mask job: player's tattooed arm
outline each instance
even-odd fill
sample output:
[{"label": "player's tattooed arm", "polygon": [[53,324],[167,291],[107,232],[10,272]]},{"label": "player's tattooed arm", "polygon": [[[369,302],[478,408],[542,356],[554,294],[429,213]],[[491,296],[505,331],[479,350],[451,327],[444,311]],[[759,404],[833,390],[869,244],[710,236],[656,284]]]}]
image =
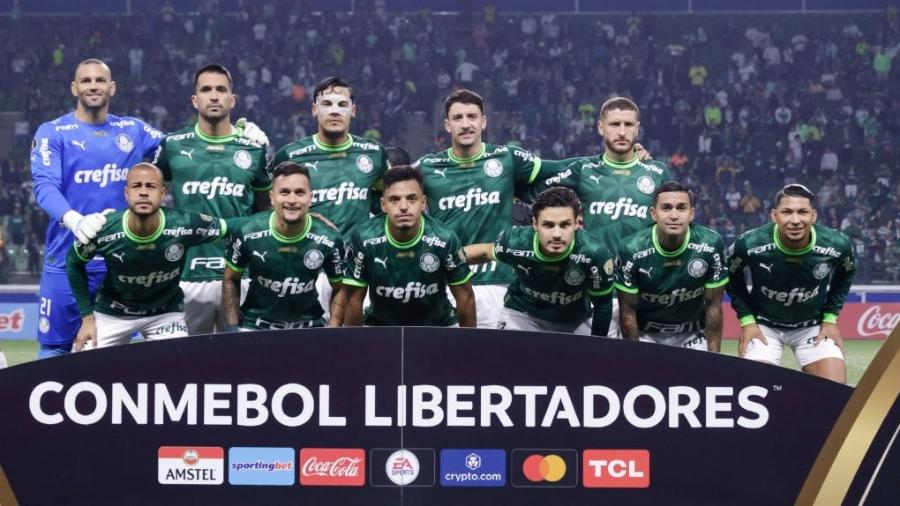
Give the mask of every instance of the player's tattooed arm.
[{"label": "player's tattooed arm", "polygon": [[460,327],[475,327],[477,323],[475,297],[470,281],[460,285],[449,285],[450,290],[456,301],[457,314]]},{"label": "player's tattooed arm", "polygon": [[638,300],[638,295],[625,292],[619,290],[617,293],[619,302],[620,324],[622,335],[624,339],[636,341],[639,340],[639,329],[636,311]]},{"label": "player's tattooed arm", "polygon": [[716,288],[706,288],[704,292],[705,312],[705,331],[708,342],[708,351],[719,353],[723,328],[722,297],[724,290],[724,286]]},{"label": "player's tattooed arm", "polygon": [[494,243],[478,243],[468,245],[463,248],[462,249],[465,255],[465,261],[469,264],[478,264],[487,263],[495,260],[494,249]]},{"label": "player's tattooed arm", "polygon": [[222,285],[222,302],[225,314],[226,331],[232,332],[237,331],[241,318],[239,306],[240,305],[241,287],[240,285],[242,274],[226,266],[224,273],[224,277]]},{"label": "player's tattooed arm", "polygon": [[330,302],[330,318],[328,324],[329,327],[340,327],[343,325],[345,308],[347,301],[347,295],[344,285],[338,282],[331,282],[332,292]]},{"label": "player's tattooed arm", "polygon": [[346,296],[347,301],[344,310],[344,317],[343,326],[361,326],[363,317],[363,302],[367,291],[367,287],[344,286],[344,289],[349,291]]}]

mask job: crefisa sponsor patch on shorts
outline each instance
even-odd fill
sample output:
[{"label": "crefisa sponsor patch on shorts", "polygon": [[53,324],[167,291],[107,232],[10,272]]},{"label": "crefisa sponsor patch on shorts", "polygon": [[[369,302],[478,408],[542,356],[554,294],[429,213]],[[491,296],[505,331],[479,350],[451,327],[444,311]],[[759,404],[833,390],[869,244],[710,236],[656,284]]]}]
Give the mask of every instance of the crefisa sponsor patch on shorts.
[{"label": "crefisa sponsor patch on shorts", "polygon": [[228,453],[228,482],[232,485],[257,485],[292,486],[295,482],[295,452],[294,448],[276,447],[231,447]]},{"label": "crefisa sponsor patch on shorts", "polygon": [[158,482],[163,485],[180,484],[207,485],[221,485],[224,481],[224,448],[218,447],[163,446],[158,449]]}]

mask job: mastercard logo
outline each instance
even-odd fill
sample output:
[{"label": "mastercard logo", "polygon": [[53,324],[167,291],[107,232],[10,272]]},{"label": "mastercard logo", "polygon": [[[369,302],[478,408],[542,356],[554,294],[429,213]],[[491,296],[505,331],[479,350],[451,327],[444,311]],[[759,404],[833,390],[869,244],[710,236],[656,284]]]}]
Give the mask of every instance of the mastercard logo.
[{"label": "mastercard logo", "polygon": [[558,455],[554,454],[544,455],[534,454],[529,456],[523,461],[522,470],[525,477],[532,482],[547,482],[554,483],[559,481],[566,476],[567,466],[565,460]]}]

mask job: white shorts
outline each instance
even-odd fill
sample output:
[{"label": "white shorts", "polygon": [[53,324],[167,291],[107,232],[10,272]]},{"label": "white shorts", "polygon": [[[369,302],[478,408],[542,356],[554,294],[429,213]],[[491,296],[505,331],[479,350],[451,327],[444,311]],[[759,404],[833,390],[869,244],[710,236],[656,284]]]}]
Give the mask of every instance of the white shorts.
[{"label": "white shorts", "polygon": [[836,358],[844,361],[844,355],[834,341],[830,339],[824,339],[816,346],[814,342],[820,331],[820,326],[816,326],[798,329],[779,329],[757,324],[767,341],[766,346],[758,339],[752,339],[749,343],[744,358],[769,363],[775,365],[780,365],[784,345],[791,346],[797,360],[801,367],[826,358]]},{"label": "white shorts", "polygon": [[323,318],[327,324],[330,319],[330,307],[332,292],[332,286],[324,272],[319,272],[316,282],[316,288],[318,295],[318,299],[324,312]]},{"label": "white shorts", "polygon": [[1,349],[0,351],[0,369],[2,369],[8,367],[8,363],[6,358],[5,355]]},{"label": "white shorts", "polygon": [[[504,285],[473,285],[473,290],[475,297],[477,321],[476,326],[479,328],[487,328],[494,329],[498,328],[501,312],[504,308],[504,298],[508,287]],[[451,296],[451,300],[455,307],[455,301]]]},{"label": "white shorts", "polygon": [[[183,281],[179,284],[184,294],[184,308],[185,320],[190,335],[209,334],[217,332],[222,332],[226,325],[224,311],[222,307],[222,280],[217,280],[199,282]],[[241,282],[241,292],[240,303],[244,301],[249,288],[249,278],[243,278]]]},{"label": "white shorts", "polygon": [[658,333],[641,333],[640,338],[640,342],[650,342],[658,344],[680,347],[693,350],[708,351],[708,342],[706,336],[701,332],[690,332],[688,333],[670,333],[666,334]]},{"label": "white shorts", "polygon": [[120,317],[94,312],[97,336],[97,348],[103,348],[118,345],[127,344],[135,332],[141,333],[147,341],[184,337],[188,335],[184,314],[180,312],[173,312],[144,317]]},{"label": "white shorts", "polygon": [[509,330],[557,332],[587,335],[591,335],[591,326],[589,318],[582,322],[566,323],[552,322],[530,316],[519,311],[504,307],[501,311],[497,328]]}]

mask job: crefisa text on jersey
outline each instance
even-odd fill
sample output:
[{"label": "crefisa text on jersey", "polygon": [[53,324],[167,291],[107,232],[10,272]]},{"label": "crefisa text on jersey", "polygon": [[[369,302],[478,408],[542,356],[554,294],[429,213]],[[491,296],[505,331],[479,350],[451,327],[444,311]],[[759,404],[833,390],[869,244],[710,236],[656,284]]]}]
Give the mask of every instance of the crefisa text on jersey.
[{"label": "crefisa text on jersey", "polygon": [[[396,386],[385,391],[374,385],[364,385],[364,409],[353,411],[365,415],[358,423],[380,427],[542,427],[565,426],[574,428],[597,429],[623,423],[638,428],[662,427],[699,429],[720,428],[761,429],[769,422],[769,410],[765,402],[770,390],[760,385],[702,387],[637,385],[622,391],[603,385],[586,385],[573,389],[560,385],[444,385],[416,384]],[[235,426],[253,427],[273,423],[288,427],[316,424],[322,427],[346,427],[352,425],[344,414],[333,412],[330,401],[333,389],[327,384],[308,386],[297,383],[287,383],[271,389],[259,384],[189,383],[173,391],[166,383],[102,384],[84,381],[68,385],[55,381],[46,381],[36,385],[30,393],[29,410],[35,421],[48,425],[67,423],[89,426],[96,424]]]}]

